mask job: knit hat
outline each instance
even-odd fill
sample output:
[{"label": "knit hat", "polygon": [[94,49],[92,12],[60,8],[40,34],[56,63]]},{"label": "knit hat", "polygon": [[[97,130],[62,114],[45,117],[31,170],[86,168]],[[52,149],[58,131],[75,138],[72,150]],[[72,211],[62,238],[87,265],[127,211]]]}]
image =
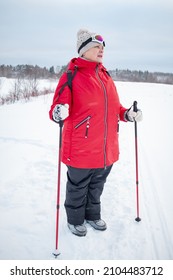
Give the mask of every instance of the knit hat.
[{"label": "knit hat", "polygon": [[[85,52],[91,48],[92,48],[98,45],[98,43],[103,44],[105,47],[105,43],[100,35],[96,35],[98,34],[96,33],[91,32],[86,29],[80,29],[77,33],[77,51],[79,54],[79,56],[82,56],[84,52]],[[98,37],[102,39],[96,40],[92,39],[94,36],[100,36]]]}]

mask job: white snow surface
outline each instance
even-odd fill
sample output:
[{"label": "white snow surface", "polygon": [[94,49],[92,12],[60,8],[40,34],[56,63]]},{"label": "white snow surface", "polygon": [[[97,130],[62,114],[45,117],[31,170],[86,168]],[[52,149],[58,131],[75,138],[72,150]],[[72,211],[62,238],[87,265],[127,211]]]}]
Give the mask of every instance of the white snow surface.
[{"label": "white snow surface", "polygon": [[[10,92],[12,92],[14,91],[16,79],[14,78],[12,78],[0,77],[0,96],[6,96],[10,94]],[[38,90],[42,90],[49,89],[49,91],[54,90],[57,84],[57,81],[54,79],[37,79],[37,88]],[[29,81],[24,79],[22,81],[23,83]]]},{"label": "white snow surface", "polygon": [[[87,237],[78,237],[72,234],[67,227],[66,216],[64,205],[66,182],[66,166],[62,164],[61,183],[59,235],[59,250],[61,254],[58,259],[65,260],[162,260],[173,260],[173,170],[172,166],[173,152],[173,134],[172,130],[173,118],[172,108],[173,104],[173,86],[169,85],[125,82],[116,82],[121,102],[127,108],[131,106],[134,100],[138,100],[138,106],[143,112],[143,121],[137,124],[138,136],[139,182],[139,202],[141,222],[136,222],[136,189],[135,156],[134,124],[121,122],[119,138],[120,142],[120,160],[115,163],[106,183],[102,197],[102,217],[107,223],[107,230],[103,232],[96,231],[87,224]],[[55,248],[55,231],[58,161],[58,150],[59,126],[49,119],[48,113],[54,94],[33,98],[28,104],[21,100],[17,103],[0,107],[0,260],[39,260],[52,259],[52,253]]]}]

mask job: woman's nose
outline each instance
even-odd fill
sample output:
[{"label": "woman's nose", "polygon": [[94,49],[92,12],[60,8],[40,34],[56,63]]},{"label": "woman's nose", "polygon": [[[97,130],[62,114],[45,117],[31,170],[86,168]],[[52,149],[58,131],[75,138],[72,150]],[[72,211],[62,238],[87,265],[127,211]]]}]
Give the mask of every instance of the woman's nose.
[{"label": "woman's nose", "polygon": [[100,44],[99,48],[102,52],[104,50],[104,46]]}]

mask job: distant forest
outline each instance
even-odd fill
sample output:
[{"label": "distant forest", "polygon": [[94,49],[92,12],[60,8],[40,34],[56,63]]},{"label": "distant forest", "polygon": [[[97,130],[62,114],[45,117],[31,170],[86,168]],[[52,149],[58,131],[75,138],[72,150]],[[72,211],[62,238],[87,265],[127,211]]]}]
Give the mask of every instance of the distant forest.
[{"label": "distant forest", "polygon": [[[51,78],[58,79],[67,68],[67,65],[59,66],[55,67],[53,66],[49,68],[30,65],[19,65],[15,66],[7,65],[0,65],[0,77],[15,78],[21,78],[30,79],[28,78],[37,79],[47,79]],[[114,70],[109,70],[110,75],[112,76],[113,80],[118,81],[142,82],[156,83],[173,84],[173,73],[167,73],[155,72],[131,70],[128,69],[124,70],[116,69]]]},{"label": "distant forest", "polygon": [[[31,97],[36,97],[40,95],[44,95],[48,94],[52,92],[51,88],[45,88],[42,90],[39,89],[39,79],[56,79],[58,80],[62,73],[66,71],[67,65],[55,67],[53,66],[49,68],[30,65],[19,65],[15,66],[7,65],[0,65],[0,77],[12,78],[14,79],[13,84],[11,88],[8,93],[8,94],[0,96],[0,105],[15,103],[19,100],[29,101]],[[118,81],[142,82],[155,83],[173,84],[173,74],[169,73],[158,73],[160,72],[151,73],[147,71],[143,72],[141,71],[121,70],[118,69],[114,70],[109,70],[110,75],[112,76],[113,80]],[[0,85],[1,87],[1,80]]]}]

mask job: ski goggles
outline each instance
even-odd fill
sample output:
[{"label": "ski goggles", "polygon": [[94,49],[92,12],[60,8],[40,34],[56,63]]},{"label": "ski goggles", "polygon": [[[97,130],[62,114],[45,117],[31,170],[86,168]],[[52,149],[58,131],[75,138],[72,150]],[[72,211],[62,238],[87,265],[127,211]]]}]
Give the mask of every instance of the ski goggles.
[{"label": "ski goggles", "polygon": [[100,35],[96,35],[91,37],[90,38],[83,42],[81,46],[79,47],[78,52],[79,53],[81,49],[89,43],[91,42],[95,42],[101,44],[105,47],[105,42],[102,36]]}]

